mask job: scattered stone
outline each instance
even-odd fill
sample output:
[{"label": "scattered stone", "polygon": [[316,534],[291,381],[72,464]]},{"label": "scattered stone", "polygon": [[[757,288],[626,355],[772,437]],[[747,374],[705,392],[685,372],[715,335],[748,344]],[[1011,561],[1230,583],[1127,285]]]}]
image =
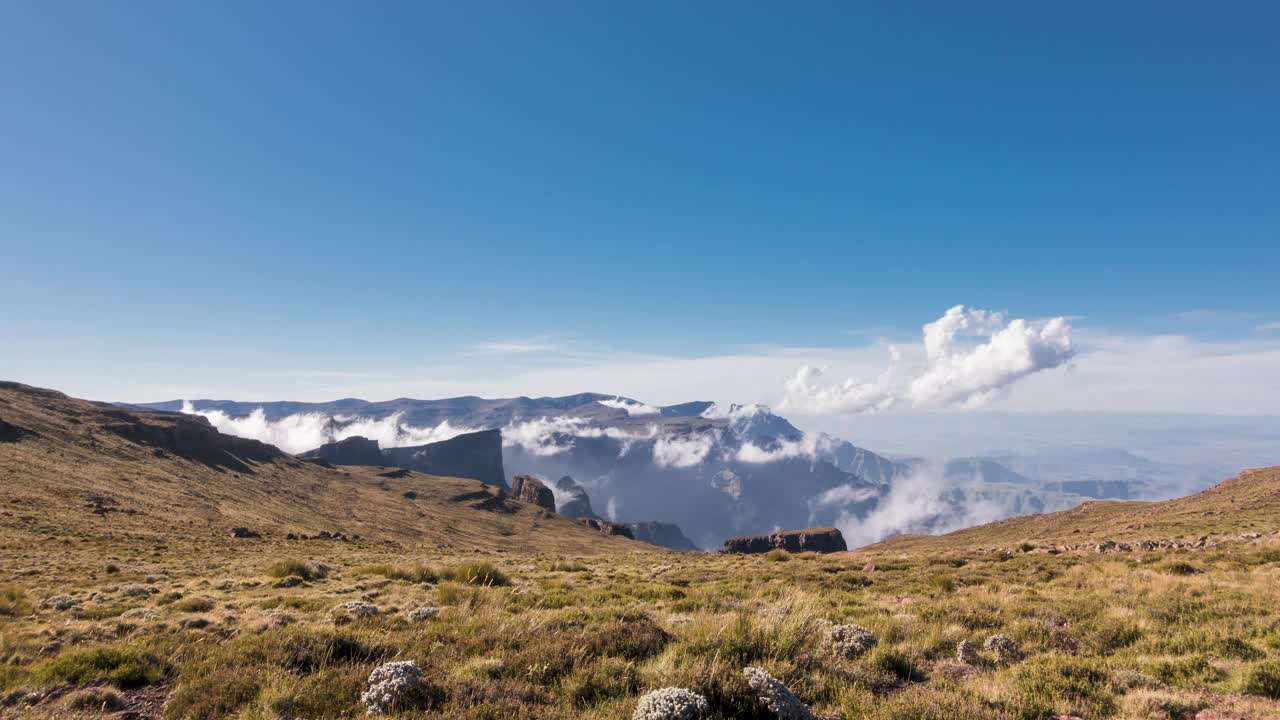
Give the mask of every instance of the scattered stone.
[{"label": "scattered stone", "polygon": [[350,616],[359,618],[370,617],[378,615],[380,611],[377,606],[366,602],[358,601],[349,601],[338,606],[338,608]]},{"label": "scattered stone", "polygon": [[252,530],[246,527],[235,527],[231,529],[231,538],[261,538],[261,533]]},{"label": "scattered stone", "polygon": [[743,672],[749,686],[761,705],[768,709],[780,720],[818,720],[811,710],[782,683],[763,669],[756,667],[748,667]]},{"label": "scattered stone", "polygon": [[410,490],[412,491],[407,491],[403,493],[402,497],[409,500],[416,500],[418,497],[418,492]]},{"label": "scattered stone", "polygon": [[668,620],[669,624],[674,625],[683,625],[692,623],[694,619],[691,616],[682,614],[675,614],[670,616]]},{"label": "scattered stone", "polygon": [[410,621],[417,622],[423,622],[433,620],[440,614],[441,610],[439,607],[427,606],[412,609],[407,612],[406,616]]},{"label": "scattered stone", "polygon": [[416,692],[422,685],[422,673],[417,664],[411,661],[400,661],[384,664],[373,670],[368,679],[369,688],[360,697],[369,715],[383,715],[410,707],[415,699]]},{"label": "scattered stone", "polygon": [[878,638],[867,629],[857,625],[835,625],[827,630],[827,639],[833,650],[839,655],[847,659],[855,659],[863,655],[878,643]]},{"label": "scattered stone", "polygon": [[140,584],[129,584],[118,587],[119,592],[129,597],[143,597],[158,592],[154,589]]},{"label": "scattered stone", "polygon": [[273,588],[290,588],[299,586],[305,583],[302,578],[295,575],[291,575],[280,579],[271,584]]},{"label": "scattered stone", "polygon": [[73,597],[63,594],[50,596],[44,599],[40,604],[40,609],[50,609],[58,611],[63,611],[75,608],[80,602]]},{"label": "scattered stone", "polygon": [[160,611],[150,608],[134,608],[124,612],[121,616],[122,619],[128,620],[148,622],[158,620],[161,616]]},{"label": "scattered stone", "polygon": [[707,700],[702,696],[682,688],[669,687],[649,692],[641,697],[632,716],[632,720],[696,720],[709,710]]},{"label": "scattered stone", "polygon": [[1022,660],[1021,650],[1016,642],[1004,634],[995,634],[988,637],[984,643],[984,649],[993,655],[996,664],[1008,664]]}]

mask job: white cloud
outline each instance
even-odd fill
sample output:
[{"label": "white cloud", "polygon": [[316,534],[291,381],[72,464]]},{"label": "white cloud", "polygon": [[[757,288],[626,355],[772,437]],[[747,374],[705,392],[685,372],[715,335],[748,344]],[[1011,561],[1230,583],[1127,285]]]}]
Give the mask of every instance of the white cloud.
[{"label": "white cloud", "polygon": [[[927,370],[911,382],[909,396],[917,406],[953,406],[974,407],[987,403],[1018,380],[1039,371],[1059,367],[1076,355],[1071,345],[1071,326],[1065,318],[1057,317],[1038,324],[1017,318],[1004,325],[1002,315],[956,305],[938,320],[923,326]],[[963,344],[957,340],[965,337],[985,337],[988,341],[976,344]]]},{"label": "white cloud", "polygon": [[510,338],[480,343],[471,346],[469,352],[476,354],[494,354],[499,355],[557,352],[563,348],[551,334],[521,338]]},{"label": "white cloud", "polygon": [[378,441],[381,447],[404,447],[439,442],[477,429],[451,425],[447,420],[434,427],[417,427],[400,423],[403,413],[396,413],[381,419],[312,413],[300,413],[273,420],[267,418],[262,408],[256,408],[247,416],[233,417],[220,410],[196,410],[189,401],[183,401],[182,412],[206,417],[220,432],[263,441],[290,453],[304,452],[334,441],[356,436],[361,436]]},{"label": "white cloud", "polygon": [[654,462],[661,467],[691,467],[702,462],[714,447],[718,439],[713,433],[705,432],[696,434],[663,436],[656,439],[653,450]]},{"label": "white cloud", "polygon": [[750,442],[742,444],[735,455],[735,459],[743,463],[759,464],[794,458],[816,459],[823,452],[829,452],[835,444],[832,437],[823,433],[806,433],[798,440],[792,441],[788,440],[778,441],[772,449],[766,449]]},{"label": "white cloud", "polygon": [[[896,478],[887,495],[881,498],[870,512],[861,518],[853,508],[842,511],[836,523],[850,547],[861,547],[901,533],[929,533],[940,534],[991,522],[1011,515],[1012,511],[993,501],[970,497],[957,504],[948,501],[947,493],[955,485],[945,480],[942,463],[926,463],[914,468],[910,473]],[[842,486],[821,495],[811,502],[811,509],[843,507],[868,500],[868,495],[848,486]]]},{"label": "white cloud", "polygon": [[625,410],[629,416],[643,416],[656,415],[660,413],[659,408],[636,401],[620,397],[610,400],[606,400],[596,401],[600,404],[611,408]]},{"label": "white cloud", "polygon": [[779,408],[811,415],[842,415],[883,412],[908,399],[914,407],[933,408],[956,406],[970,408],[989,403],[1015,382],[1034,373],[1062,365],[1076,355],[1071,345],[1071,326],[1063,316],[1036,323],[1017,318],[1006,323],[1002,314],[956,305],[939,319],[923,326],[924,366],[904,390],[895,383],[895,370],[901,356],[899,349],[890,345],[892,363],[872,381],[862,381],[853,376],[835,385],[823,385],[820,381],[824,371],[806,364],[784,383],[784,397]]},{"label": "white cloud", "polygon": [[[818,382],[824,373],[821,369],[806,364],[798,370],[795,375],[784,383],[784,397],[779,406],[780,410],[791,410],[812,415],[867,413],[887,410],[897,402],[892,385],[893,366],[886,370],[875,380],[863,383],[851,377],[836,385],[823,386]],[[892,355],[897,358],[896,352]]]}]

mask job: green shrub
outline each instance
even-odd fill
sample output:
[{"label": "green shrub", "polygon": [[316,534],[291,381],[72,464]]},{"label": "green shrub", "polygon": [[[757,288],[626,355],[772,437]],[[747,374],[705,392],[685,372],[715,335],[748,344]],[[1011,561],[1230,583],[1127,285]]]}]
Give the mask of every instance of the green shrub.
[{"label": "green shrub", "polygon": [[378,564],[363,567],[356,570],[355,574],[359,576],[372,575],[379,575],[390,579],[423,584],[434,583],[439,580],[440,575],[436,570],[424,565],[419,565],[411,567],[399,566],[388,564]]},{"label": "green shrub", "polygon": [[1260,696],[1280,701],[1280,660],[1268,660],[1246,668],[1242,675],[1241,682],[1241,690],[1243,694]]},{"label": "green shrub", "polygon": [[170,667],[167,661],[155,654],[136,647],[103,646],[95,648],[84,648],[65,651],[56,657],[38,665],[33,672],[38,680],[45,683],[66,682],[76,684],[105,680],[121,688],[131,688],[158,682],[168,674]]},{"label": "green shrub", "polygon": [[1171,574],[1186,576],[1198,574],[1202,572],[1200,568],[1186,561],[1173,561],[1164,566],[1165,571]]},{"label": "green shrub", "polygon": [[16,585],[6,584],[0,584],[0,616],[22,616],[30,614],[33,608],[31,602],[27,599],[24,591]]},{"label": "green shrub", "polygon": [[197,613],[206,612],[212,609],[216,605],[212,599],[204,597],[192,597],[180,600],[174,603],[173,607],[177,610],[182,612]]},{"label": "green shrub", "polygon": [[1019,665],[1013,672],[1014,708],[1017,717],[1027,720],[1040,720],[1060,713],[1089,718],[1111,716],[1116,710],[1117,704],[1111,677],[1100,662],[1087,659],[1063,656],[1044,656]]},{"label": "green shrub", "polygon": [[296,577],[308,581],[324,578],[328,573],[328,568],[322,565],[308,563],[295,559],[287,559],[276,562],[268,570],[269,576],[277,578]]},{"label": "green shrub", "polygon": [[504,573],[491,563],[476,561],[447,568],[439,574],[442,579],[448,580],[469,585],[496,586],[506,586],[511,584],[510,578]]},{"label": "green shrub", "polygon": [[930,587],[934,589],[937,593],[948,594],[954,592],[956,586],[953,577],[946,575],[935,575],[930,577],[929,582]]},{"label": "green shrub", "polygon": [[1222,671],[1212,665],[1206,657],[1201,655],[1170,659],[1158,662],[1151,666],[1150,673],[1164,684],[1189,689],[1195,689],[1220,680],[1222,676]]}]

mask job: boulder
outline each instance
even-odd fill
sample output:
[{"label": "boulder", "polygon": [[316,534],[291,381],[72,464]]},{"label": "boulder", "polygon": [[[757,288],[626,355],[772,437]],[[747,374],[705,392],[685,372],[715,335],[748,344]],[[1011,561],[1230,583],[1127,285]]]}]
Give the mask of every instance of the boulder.
[{"label": "boulder", "polygon": [[577,522],[598,531],[607,536],[620,536],[629,539],[635,539],[630,528],[622,524],[591,518],[578,518]]},{"label": "boulder", "polygon": [[803,530],[781,531],[766,535],[734,537],[725,541],[722,552],[747,554],[766,553],[775,549],[781,549],[790,552],[816,552],[821,553],[842,552],[848,549],[840,530],[833,528],[808,528]]},{"label": "boulder", "polygon": [[512,478],[511,489],[511,496],[523,502],[539,506],[553,513],[557,511],[554,493],[538,479],[528,475],[518,475]]},{"label": "boulder", "polygon": [[233,527],[230,534],[232,538],[260,538],[261,534],[246,527]]}]

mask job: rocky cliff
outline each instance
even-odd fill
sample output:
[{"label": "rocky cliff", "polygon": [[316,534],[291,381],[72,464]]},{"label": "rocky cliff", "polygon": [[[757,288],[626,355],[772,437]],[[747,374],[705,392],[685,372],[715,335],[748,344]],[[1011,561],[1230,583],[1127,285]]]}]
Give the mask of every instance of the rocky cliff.
[{"label": "rocky cliff", "polygon": [[555,487],[560,501],[557,512],[562,515],[573,518],[590,518],[599,519],[598,515],[594,512],[588,495],[585,489],[570,476],[562,476],[556,483]]},{"label": "rocky cliff", "polygon": [[647,543],[682,551],[698,551],[699,549],[681,530],[677,525],[671,523],[655,522],[644,522],[630,523],[629,526],[635,539]]},{"label": "rocky cliff", "polygon": [[551,490],[539,480],[531,476],[525,475],[517,475],[512,479],[511,488],[511,495],[517,500],[542,507],[550,512],[556,512],[555,496]]},{"label": "rocky cliff", "polygon": [[609,536],[619,536],[631,539],[636,539],[628,526],[622,524],[589,518],[579,518],[577,522],[600,532],[601,534]]},{"label": "rocky cliff", "polygon": [[722,553],[764,553],[776,549],[781,549],[790,552],[817,552],[821,553],[842,552],[848,549],[840,530],[833,528],[810,528],[802,530],[781,531],[766,535],[734,537],[725,541]]},{"label": "rocky cliff", "polygon": [[507,485],[503,463],[501,431],[495,429],[459,435],[446,441],[417,446],[380,449],[377,441],[359,437],[347,438],[301,454],[302,459],[323,460],[336,465],[369,465],[397,467],[433,475],[474,479],[505,489]]}]

